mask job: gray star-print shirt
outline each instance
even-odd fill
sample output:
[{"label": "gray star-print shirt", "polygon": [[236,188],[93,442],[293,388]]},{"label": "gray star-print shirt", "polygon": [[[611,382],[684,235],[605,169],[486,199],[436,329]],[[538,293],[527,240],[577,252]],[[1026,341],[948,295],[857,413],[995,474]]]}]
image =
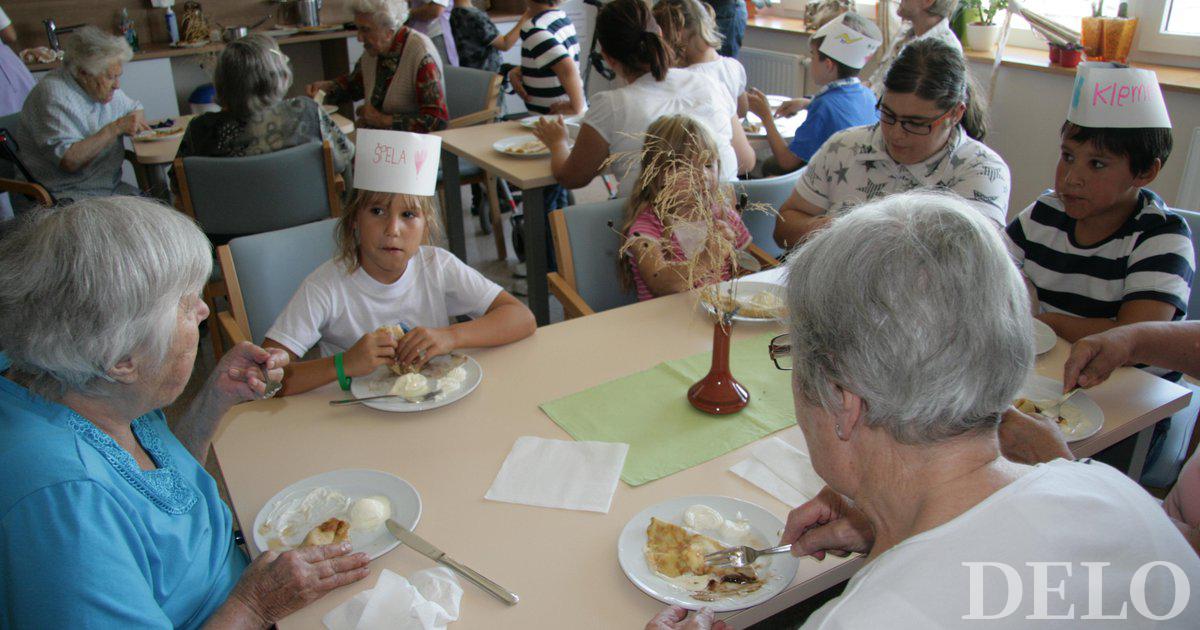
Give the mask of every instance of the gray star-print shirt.
[{"label": "gray star-print shirt", "polygon": [[924,187],[943,189],[954,192],[1000,227],[1006,223],[1010,186],[1009,167],[992,149],[968,136],[959,129],[953,132],[945,148],[923,162],[909,165],[899,164],[887,154],[879,124],[847,129],[831,136],[812,158],[795,189],[802,198],[833,215],[839,215],[863,203],[885,196]]}]

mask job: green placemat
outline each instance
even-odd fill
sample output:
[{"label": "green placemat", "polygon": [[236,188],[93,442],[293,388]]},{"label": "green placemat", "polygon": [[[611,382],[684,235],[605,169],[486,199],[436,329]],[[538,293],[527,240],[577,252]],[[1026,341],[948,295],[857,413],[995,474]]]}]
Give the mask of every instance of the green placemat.
[{"label": "green placemat", "polygon": [[731,343],[730,366],[734,376],[751,394],[750,404],[740,412],[725,416],[708,415],[693,408],[686,399],[687,389],[709,372],[712,352],[706,352],[656,366],[541,405],[541,409],[575,439],[626,443],[630,445],[621,478],[631,486],[638,486],[710,460],[795,423],[789,373],[775,368],[767,353],[767,345],[775,332]]}]

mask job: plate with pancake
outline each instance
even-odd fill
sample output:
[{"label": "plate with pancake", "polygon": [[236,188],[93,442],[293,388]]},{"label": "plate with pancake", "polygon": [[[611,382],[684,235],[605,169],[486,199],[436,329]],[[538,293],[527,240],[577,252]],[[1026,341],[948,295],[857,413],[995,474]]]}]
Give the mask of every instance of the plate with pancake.
[{"label": "plate with pancake", "polygon": [[150,129],[137,133],[133,138],[138,141],[162,141],[175,139],[182,135],[186,127],[178,119],[170,118],[160,120],[148,123]]},{"label": "plate with pancake", "polygon": [[355,398],[362,398],[401,392],[407,397],[415,400],[436,389],[443,389],[443,393],[431,399],[412,402],[403,398],[392,398],[365,401],[360,404],[379,410],[394,412],[420,412],[449,405],[471,394],[482,380],[482,367],[471,357],[457,353],[432,358],[416,375],[400,373],[390,366],[381,366],[367,376],[353,379],[350,391]]},{"label": "plate with pancake", "polygon": [[[786,313],[785,300],[785,288],[781,285],[767,282],[744,280],[739,280],[735,282],[727,281],[701,289],[701,306],[711,314],[715,314],[714,303],[719,303],[727,309],[735,304],[739,309],[732,321],[752,323],[779,322]],[[732,295],[730,291],[731,282],[734,287]]]},{"label": "plate with pancake", "polygon": [[[1084,390],[1076,393],[1062,405],[1055,420],[1065,440],[1069,443],[1080,441],[1095,435],[1104,425],[1104,413],[1097,403]],[[1054,405],[1063,393],[1063,385],[1061,381],[1030,373],[1020,391],[1013,405],[1023,412],[1030,414],[1036,413],[1041,414],[1043,410]]]},{"label": "plate with pancake", "polygon": [[1039,320],[1035,319],[1033,321],[1034,338],[1035,354],[1040,355],[1050,351],[1054,348],[1058,338],[1055,332],[1050,326]]},{"label": "plate with pancake", "polygon": [[619,563],[626,576],[638,589],[660,601],[694,610],[704,607],[720,612],[744,609],[764,602],[783,591],[795,577],[800,561],[789,554],[762,556],[753,564],[742,569],[714,568],[703,563],[704,554],[731,546],[746,545],[761,548],[776,545],[785,524],[783,520],[759,506],[736,498],[717,496],[692,496],[672,499],[644,509],[629,521],[620,534],[617,545]]},{"label": "plate with pancake", "polygon": [[494,150],[509,156],[524,158],[538,158],[551,156],[550,150],[537,138],[531,134],[524,134],[506,138],[496,141],[493,145]]},{"label": "plate with pancake", "polygon": [[300,547],[349,541],[355,552],[367,553],[373,561],[397,546],[400,542],[386,530],[384,522],[388,517],[410,530],[415,528],[421,516],[422,506],[420,495],[410,483],[391,473],[367,469],[340,469],[319,474],[296,482],[279,491],[264,504],[255,519],[252,530],[254,546],[262,553],[269,550],[282,551]]}]

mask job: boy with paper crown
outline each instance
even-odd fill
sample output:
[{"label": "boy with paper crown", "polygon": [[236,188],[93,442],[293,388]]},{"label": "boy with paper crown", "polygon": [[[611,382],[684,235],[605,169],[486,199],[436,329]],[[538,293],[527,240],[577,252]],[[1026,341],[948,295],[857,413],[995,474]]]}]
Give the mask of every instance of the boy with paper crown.
[{"label": "boy with paper crown", "polygon": [[[434,200],[441,140],[438,136],[383,130],[360,129],[355,164],[356,193],[334,230],[339,254],[310,273],[267,333],[264,346],[286,349],[293,359],[284,377],[283,395],[304,392],[336,380],[347,391],[353,378],[365,376],[384,364],[399,372],[418,369],[433,357],[461,348],[503,345],[532,335],[537,325],[529,308],[446,250],[431,244],[438,231],[438,213]],[[320,359],[298,361],[315,345],[319,345]],[[451,324],[451,318],[468,315],[472,321]]]},{"label": "boy with paper crown", "polygon": [[[1195,266],[1189,226],[1147,187],[1158,175],[1172,148],[1171,122],[1154,72],[1105,63],[1086,63],[1079,66],[1067,117],[1061,131],[1061,149],[1054,185],[1006,227],[1012,252],[1030,288],[1035,317],[1051,327],[1057,335],[1072,343],[1086,336],[1134,322],[1182,320],[1185,316]],[[1151,372],[1177,382],[1181,374],[1148,367]],[[1169,419],[1156,426],[1155,439],[1165,433]],[[1153,441],[1148,466],[1162,441]]]},{"label": "boy with paper crown", "polygon": [[[762,120],[772,154],[764,163],[762,169],[764,177],[789,173],[805,165],[831,135],[846,128],[874,124],[878,119],[875,94],[859,81],[858,75],[881,44],[882,36],[874,23],[852,11],[835,17],[817,30],[810,40],[812,77],[815,83],[825,87],[812,99],[800,98],[787,101],[773,115],[765,95],[757,89],[748,90],[750,109]],[[797,130],[790,144],[782,137],[774,122],[774,117],[789,117],[804,108],[808,109],[807,117]]]}]

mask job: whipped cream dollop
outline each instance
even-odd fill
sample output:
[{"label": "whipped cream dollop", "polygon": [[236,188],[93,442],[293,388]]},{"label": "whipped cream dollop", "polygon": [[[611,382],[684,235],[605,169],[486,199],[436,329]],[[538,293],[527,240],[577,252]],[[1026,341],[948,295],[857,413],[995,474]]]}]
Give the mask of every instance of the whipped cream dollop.
[{"label": "whipped cream dollop", "polygon": [[363,498],[356,500],[350,508],[349,519],[352,530],[367,532],[378,529],[392,514],[391,503],[387,497],[377,495]]},{"label": "whipped cream dollop", "polygon": [[423,396],[429,392],[429,388],[428,379],[423,375],[419,373],[409,373],[398,377],[392,387],[389,393],[409,398],[413,398]]},{"label": "whipped cream dollop", "polygon": [[717,531],[724,525],[725,521],[724,517],[716,510],[709,506],[701,504],[696,504],[686,509],[683,518],[685,526],[694,530],[702,530]]}]

